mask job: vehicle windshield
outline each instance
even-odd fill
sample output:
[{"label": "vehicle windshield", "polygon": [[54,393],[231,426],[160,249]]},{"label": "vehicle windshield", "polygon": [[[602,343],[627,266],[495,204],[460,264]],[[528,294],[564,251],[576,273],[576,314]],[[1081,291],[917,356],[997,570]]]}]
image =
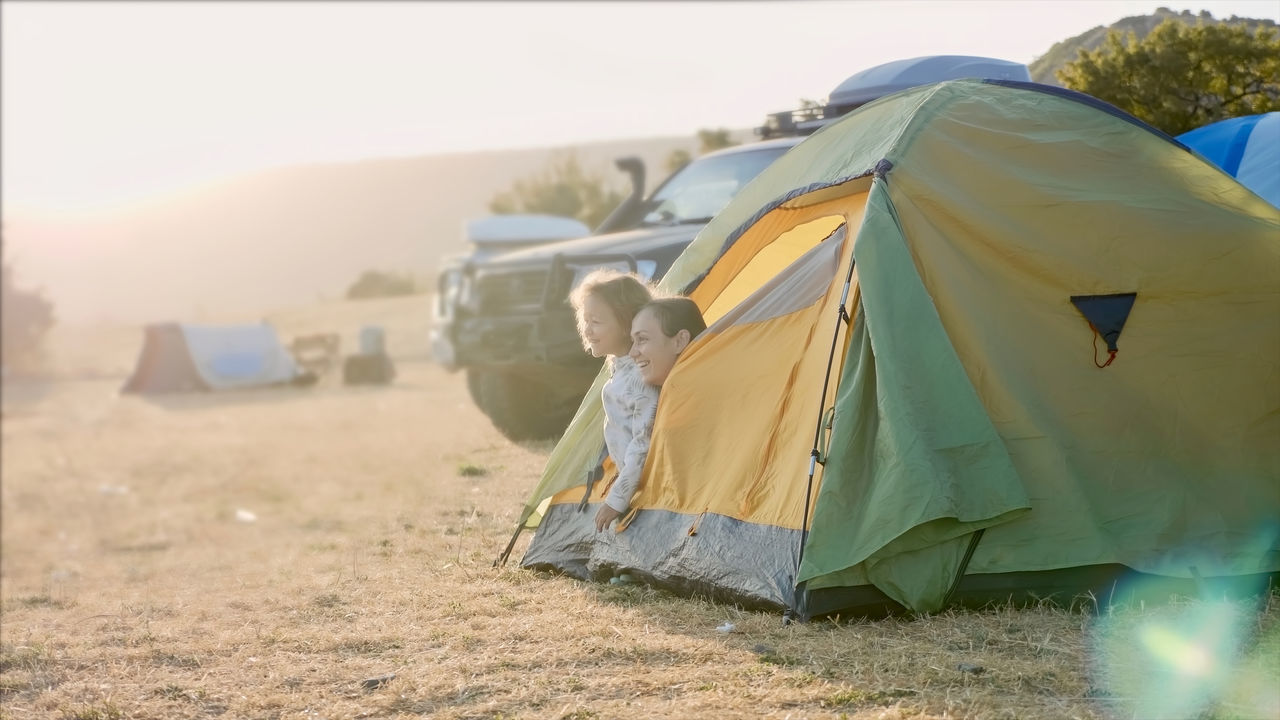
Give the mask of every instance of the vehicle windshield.
[{"label": "vehicle windshield", "polygon": [[775,146],[758,150],[733,153],[695,160],[672,176],[649,200],[651,210],[644,216],[643,225],[675,225],[687,223],[705,223],[723,209],[737,192],[790,147],[786,146]]}]

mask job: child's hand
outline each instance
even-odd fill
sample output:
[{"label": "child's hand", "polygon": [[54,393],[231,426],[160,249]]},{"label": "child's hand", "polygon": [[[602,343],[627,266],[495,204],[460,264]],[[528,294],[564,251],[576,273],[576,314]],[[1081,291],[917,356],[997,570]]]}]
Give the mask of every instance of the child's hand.
[{"label": "child's hand", "polygon": [[600,510],[598,512],[595,520],[597,532],[602,532],[609,527],[611,523],[623,514],[615,510],[606,503],[602,503]]}]

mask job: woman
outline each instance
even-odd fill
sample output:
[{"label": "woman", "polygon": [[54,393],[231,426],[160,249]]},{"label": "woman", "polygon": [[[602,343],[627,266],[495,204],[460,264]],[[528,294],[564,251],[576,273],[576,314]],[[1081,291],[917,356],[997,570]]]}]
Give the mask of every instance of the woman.
[{"label": "woman", "polygon": [[629,354],[647,384],[659,387],[665,382],[679,356],[687,347],[691,341],[707,327],[699,308],[692,300],[686,297],[656,298],[637,311],[632,323],[632,345]]}]

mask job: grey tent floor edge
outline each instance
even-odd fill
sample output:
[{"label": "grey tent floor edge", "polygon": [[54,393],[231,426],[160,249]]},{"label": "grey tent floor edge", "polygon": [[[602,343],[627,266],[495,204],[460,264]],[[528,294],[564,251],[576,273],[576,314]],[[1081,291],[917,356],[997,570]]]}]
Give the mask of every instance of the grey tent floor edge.
[{"label": "grey tent floor edge", "polygon": [[580,510],[577,505],[563,504],[550,506],[520,563],[525,568],[562,573],[585,580],[605,581],[624,572],[651,586],[683,596],[701,597],[746,609],[784,611],[793,595],[795,553],[800,531],[745,521],[714,513],[688,514],[653,508],[639,510],[624,533],[595,532],[594,519],[599,503],[592,503]]}]

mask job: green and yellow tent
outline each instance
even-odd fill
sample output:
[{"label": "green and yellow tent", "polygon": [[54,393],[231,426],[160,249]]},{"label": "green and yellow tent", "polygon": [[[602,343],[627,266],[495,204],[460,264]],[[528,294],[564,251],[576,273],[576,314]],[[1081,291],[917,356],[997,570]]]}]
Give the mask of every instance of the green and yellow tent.
[{"label": "green and yellow tent", "polygon": [[959,80],[908,90],[869,104],[806,140],[769,167],[702,231],[663,279],[662,288],[690,294],[711,325],[688,349],[663,389],[642,487],[618,533],[595,534],[592,522],[608,481],[586,484],[602,449],[601,375],[553,453],[521,517],[521,528],[538,528],[521,564],[595,578],[624,570],[660,586],[753,606],[791,609],[802,615],[937,610],[949,603],[1092,592],[1098,598],[1151,582],[1161,588],[1262,587],[1280,571],[1280,211],[1183,146],[1111,106],[1077,93],[1029,83]]}]

